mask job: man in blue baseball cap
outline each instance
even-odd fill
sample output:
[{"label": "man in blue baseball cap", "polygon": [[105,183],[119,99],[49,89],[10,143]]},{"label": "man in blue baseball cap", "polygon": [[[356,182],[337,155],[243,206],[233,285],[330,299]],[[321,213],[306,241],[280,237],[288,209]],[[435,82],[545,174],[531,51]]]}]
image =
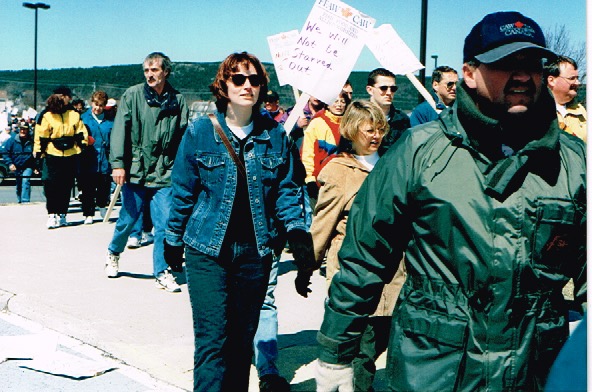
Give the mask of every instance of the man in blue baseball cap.
[{"label": "man in blue baseball cap", "polygon": [[350,212],[346,235],[339,255],[340,271],[333,277],[318,338],[321,348],[316,370],[317,391],[352,390],[353,362],[370,315],[378,303],[384,284],[391,281],[404,254],[408,275],[393,313],[386,372],[390,390],[403,391],[538,391],[543,389],[551,365],[568,336],[568,305],[561,290],[573,278],[575,303],[579,305],[586,302],[586,163],[584,142],[559,130],[553,98],[542,83],[543,59],[556,57],[546,46],[544,35],[536,22],[518,12],[498,12],[486,16],[469,32],[464,45],[463,81],[458,85],[455,105],[442,111],[439,120],[420,125],[403,135],[379,161],[359,191]]}]

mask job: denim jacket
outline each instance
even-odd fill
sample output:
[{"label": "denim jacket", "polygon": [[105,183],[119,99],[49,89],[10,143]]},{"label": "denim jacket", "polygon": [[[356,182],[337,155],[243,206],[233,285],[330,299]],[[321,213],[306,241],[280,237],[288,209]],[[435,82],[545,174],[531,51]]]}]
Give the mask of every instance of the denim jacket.
[{"label": "denim jacket", "polygon": [[[166,232],[166,241],[172,245],[186,245],[214,257],[218,257],[226,233],[236,192],[238,169],[207,115],[193,121],[188,127],[179,148],[172,174],[173,200]],[[249,196],[256,242],[261,258],[281,246],[282,233],[297,229],[307,230],[300,196],[301,180],[295,172],[295,165],[301,165],[282,126],[259,113],[253,113],[254,130],[247,136],[244,156]],[[223,113],[216,113],[217,118],[238,155],[239,143],[228,127]]]}]

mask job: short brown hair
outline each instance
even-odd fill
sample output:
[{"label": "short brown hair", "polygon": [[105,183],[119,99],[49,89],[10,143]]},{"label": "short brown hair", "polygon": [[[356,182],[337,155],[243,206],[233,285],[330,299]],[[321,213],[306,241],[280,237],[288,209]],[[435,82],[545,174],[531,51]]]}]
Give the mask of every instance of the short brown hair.
[{"label": "short brown hair", "polygon": [[104,106],[106,105],[109,98],[105,91],[96,91],[92,94],[91,98],[91,102],[95,102],[100,105]]},{"label": "short brown hair", "polygon": [[262,82],[258,99],[253,108],[258,111],[267,93],[269,78],[267,73],[263,65],[258,58],[253,55],[245,52],[235,53],[230,55],[221,63],[219,67],[213,83],[209,86],[210,90],[216,99],[216,106],[219,112],[225,113],[229,102],[228,89],[226,81],[230,78],[232,74],[238,72],[241,65],[247,66],[253,65]]},{"label": "short brown hair", "polygon": [[47,110],[52,113],[56,114],[60,114],[65,112],[66,111],[66,107],[65,103],[61,94],[53,94],[48,97],[47,102]]}]

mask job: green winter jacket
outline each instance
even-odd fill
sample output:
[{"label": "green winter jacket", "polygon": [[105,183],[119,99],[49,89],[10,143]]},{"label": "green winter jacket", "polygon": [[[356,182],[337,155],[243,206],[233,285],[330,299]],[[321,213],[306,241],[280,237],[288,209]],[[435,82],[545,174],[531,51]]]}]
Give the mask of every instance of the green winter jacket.
[{"label": "green winter jacket", "polygon": [[[349,363],[358,351],[359,340],[368,316],[376,308],[383,285],[392,279],[404,251],[408,275],[394,312],[387,361],[387,377],[392,391],[465,391],[542,390],[550,366],[568,335],[567,306],[561,290],[570,278],[574,278],[576,301],[586,302],[586,164],[584,143],[558,129],[552,99],[545,89],[531,122],[522,125],[525,131],[539,136],[510,157],[501,156],[500,130],[497,121],[480,115],[468,93],[459,87],[456,106],[443,112],[438,120],[408,130],[378,163],[361,188],[351,210],[344,242],[339,255],[341,269],[333,279],[318,340],[321,345],[320,359],[330,363]],[[363,276],[364,285],[360,288],[358,276]]]},{"label": "green winter jacket", "polygon": [[189,114],[187,105],[184,96],[170,86],[167,81],[164,92],[170,94],[170,100],[160,106],[156,105],[148,105],[144,90],[146,83],[130,87],[121,97],[110,138],[110,162],[113,169],[125,168],[128,182],[148,187],[159,188],[170,186],[170,179],[173,163],[183,134],[187,126]]}]

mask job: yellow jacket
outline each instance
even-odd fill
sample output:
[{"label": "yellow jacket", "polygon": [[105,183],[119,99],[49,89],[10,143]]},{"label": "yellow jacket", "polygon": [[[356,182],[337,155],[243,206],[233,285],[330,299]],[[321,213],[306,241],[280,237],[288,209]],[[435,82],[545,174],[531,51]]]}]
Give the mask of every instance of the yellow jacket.
[{"label": "yellow jacket", "polygon": [[578,137],[587,143],[587,112],[584,106],[581,103],[573,102],[566,106],[567,112],[564,118],[558,110],[557,113],[559,125],[562,130]]},{"label": "yellow jacket", "polygon": [[[62,114],[57,114],[46,112],[40,121],[35,127],[34,144],[34,153],[42,152],[42,139],[47,137],[50,141],[45,149],[45,154],[55,156],[65,157],[80,154],[82,150],[81,145],[88,145],[88,132],[85,125],[81,120],[79,113],[73,110],[68,110]],[[63,151],[55,148],[51,140],[65,136],[72,136],[82,132],[83,138],[80,143],[75,143],[73,147]]]},{"label": "yellow jacket", "polygon": [[301,150],[301,159],[306,171],[305,183],[316,181],[316,176],[321,169],[326,159],[336,152],[340,138],[339,127],[342,116],[333,115],[329,110],[324,110],[316,115],[310,122],[308,126],[305,130]]}]

